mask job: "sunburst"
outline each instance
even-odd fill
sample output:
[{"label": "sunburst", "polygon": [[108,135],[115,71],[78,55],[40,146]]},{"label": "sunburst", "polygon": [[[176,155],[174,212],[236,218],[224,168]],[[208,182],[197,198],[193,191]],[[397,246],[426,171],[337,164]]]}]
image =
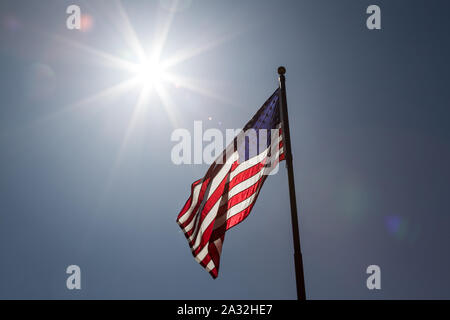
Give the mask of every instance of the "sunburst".
[{"label": "sunburst", "polygon": [[[118,40],[122,39],[117,45],[123,47],[132,54],[125,59],[122,57],[82,43],[54,34],[44,34],[52,39],[64,48],[69,48],[73,51],[83,53],[93,59],[94,63],[129,74],[122,81],[89,96],[84,97],[59,110],[40,119],[36,122],[41,124],[45,121],[53,120],[66,112],[79,110],[85,107],[94,105],[99,101],[120,95],[126,94],[137,89],[140,91],[132,112],[129,122],[110,173],[103,197],[108,192],[134,129],[143,113],[148,106],[149,99],[153,94],[158,97],[171,125],[176,128],[179,124],[177,117],[177,107],[168,90],[168,85],[183,88],[217,100],[223,103],[235,104],[208,87],[204,80],[191,77],[173,72],[177,65],[185,63],[191,59],[198,56],[239,35],[242,31],[214,37],[211,41],[188,48],[180,48],[173,56],[163,57],[163,50],[168,39],[169,33],[177,11],[178,0],[172,0],[171,10],[164,12],[165,17],[162,24],[156,26],[158,33],[153,42],[145,48],[151,48],[147,51],[144,47],[131,23],[127,13],[120,0],[108,1],[107,10],[97,10],[108,16],[110,21],[115,24],[114,30],[118,30]],[[95,20],[101,18],[92,14]]]}]

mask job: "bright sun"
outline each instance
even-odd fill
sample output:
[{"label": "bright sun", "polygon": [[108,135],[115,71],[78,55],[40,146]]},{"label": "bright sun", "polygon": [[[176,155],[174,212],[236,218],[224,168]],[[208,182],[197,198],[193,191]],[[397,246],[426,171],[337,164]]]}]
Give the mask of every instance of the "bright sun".
[{"label": "bright sun", "polygon": [[73,103],[70,108],[79,107],[93,104],[99,100],[109,97],[116,97],[139,88],[132,114],[110,176],[107,188],[108,189],[115,171],[118,167],[125,149],[135,127],[149,105],[150,97],[154,94],[158,97],[172,127],[176,129],[180,126],[175,102],[172,98],[170,89],[182,88],[218,100],[223,103],[232,104],[233,102],[208,88],[209,83],[197,78],[179,74],[174,71],[174,67],[207,51],[237,36],[241,31],[223,35],[215,35],[210,42],[202,43],[197,43],[193,46],[189,46],[178,51],[174,55],[167,57],[161,56],[179,3],[184,1],[173,1],[170,11],[164,10],[160,13],[168,18],[154,29],[159,31],[153,42],[145,49],[139,39],[120,1],[112,1],[116,5],[112,5],[114,20],[115,26],[114,30],[120,30],[123,37],[117,45],[124,50],[119,56],[66,38],[55,34],[49,34],[50,40],[56,40],[60,43],[94,57],[101,66],[107,66],[127,73],[124,80]]},{"label": "bright sun", "polygon": [[[173,127],[178,127],[178,122],[175,102],[173,100],[169,89],[183,88],[226,103],[232,102],[207,88],[209,84],[201,80],[176,73],[174,67],[213,48],[235,36],[235,34],[216,36],[212,41],[185,48],[168,57],[162,55],[179,1],[173,1],[173,6],[169,13],[160,12],[168,18],[154,29],[159,31],[151,44],[145,48],[140,41],[120,1],[116,1],[117,19],[114,19],[116,26],[121,32],[124,41],[118,43],[122,47],[126,44],[124,51],[119,56],[55,35],[50,35],[65,44],[89,54],[98,59],[100,65],[106,65],[126,72],[126,78],[122,81],[75,103],[77,105],[85,104],[110,95],[122,94],[132,90],[137,87],[140,89],[123,145],[125,146],[129,135],[142,112],[149,104],[150,98],[154,93],[158,98]],[[127,57],[125,60],[122,56]]]},{"label": "bright sun", "polygon": [[163,66],[157,61],[153,61],[149,60],[141,64],[137,67],[137,74],[140,82],[146,85],[152,86],[156,85],[160,83],[164,80],[165,76],[165,71]]}]

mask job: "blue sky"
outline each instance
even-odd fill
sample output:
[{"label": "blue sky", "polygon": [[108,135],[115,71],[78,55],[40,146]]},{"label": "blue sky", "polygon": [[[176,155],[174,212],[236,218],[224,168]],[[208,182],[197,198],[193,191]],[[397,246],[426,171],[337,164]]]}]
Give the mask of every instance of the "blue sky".
[{"label": "blue sky", "polygon": [[[287,91],[307,295],[312,299],[450,298],[449,215],[448,195],[450,188],[449,70],[448,5],[445,1],[376,1],[381,8],[382,30],[370,31],[366,27],[368,1],[253,1],[183,0],[175,12],[170,12],[170,1],[123,0],[121,8],[112,1],[4,1],[0,5],[0,95],[0,298],[55,299],[295,299],[295,285],[286,170],[268,178],[248,219],[228,232],[222,254],[220,276],[214,281],[193,259],[185,239],[175,221],[190,192],[190,184],[204,175],[208,165],[174,165],[171,161],[171,134],[175,128],[193,129],[194,120],[203,120],[205,128],[242,128],[277,86],[277,66],[286,65]],[[143,85],[116,88],[131,76],[117,61],[139,62],[134,46],[139,43],[147,53],[153,51],[167,30],[160,58],[187,57],[169,69],[181,81],[160,83],[166,94],[163,98],[153,89],[142,104],[137,104]],[[66,29],[66,6],[77,3],[92,22],[85,31]],[[381,266],[382,290],[370,292],[366,287],[366,267],[372,264]],[[81,266],[82,290],[66,290],[66,266],[73,264]]]}]

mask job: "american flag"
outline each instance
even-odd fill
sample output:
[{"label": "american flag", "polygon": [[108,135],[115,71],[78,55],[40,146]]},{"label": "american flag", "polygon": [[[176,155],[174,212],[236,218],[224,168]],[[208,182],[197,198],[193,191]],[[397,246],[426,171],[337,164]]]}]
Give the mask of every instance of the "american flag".
[{"label": "american flag", "polygon": [[273,173],[279,162],[284,160],[280,114],[279,89],[277,89],[215,161],[210,167],[204,177],[194,182],[191,187],[191,195],[179,214],[177,220],[187,239],[195,260],[209,272],[214,279],[218,276],[222,248],[226,231],[244,220],[250,213],[262,186],[269,174]]}]

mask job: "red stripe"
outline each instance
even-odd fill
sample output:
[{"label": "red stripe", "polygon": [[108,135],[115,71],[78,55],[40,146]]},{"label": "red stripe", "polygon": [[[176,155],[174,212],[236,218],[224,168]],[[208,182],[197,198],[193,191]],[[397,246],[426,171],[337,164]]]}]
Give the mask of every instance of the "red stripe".
[{"label": "red stripe", "polygon": [[[194,251],[196,255],[210,242],[211,236],[213,229],[215,221],[218,218],[216,217],[215,217],[205,230],[201,236],[200,242],[199,245],[195,251]],[[193,247],[198,236],[197,234],[189,244],[192,248]]]},{"label": "red stripe", "polygon": [[218,270],[219,269],[215,268],[213,269],[209,272],[210,274],[213,278],[214,279],[216,279],[218,276]]},{"label": "red stripe", "polygon": [[219,270],[220,260],[220,254],[217,249],[216,244],[215,246],[214,242],[210,242],[208,246],[208,250],[210,254],[215,267],[217,270],[217,271]]},{"label": "red stripe", "polygon": [[227,207],[228,211],[230,209],[241,202],[252,196],[258,189],[261,183],[261,179],[257,181],[254,184],[238,193],[229,199]]},{"label": "red stripe", "polygon": [[[268,175],[263,175],[261,179],[251,186],[232,197],[230,201],[229,200],[228,210],[237,204],[252,196],[255,192],[257,194],[252,201],[251,204],[240,212],[234,215],[227,220],[225,230],[221,228],[216,229],[214,236],[216,237],[225,231],[235,226],[244,220],[248,216],[250,212],[259,195],[259,191],[260,191]],[[279,157],[280,161],[284,160],[284,152]]]},{"label": "red stripe", "polygon": [[[220,261],[220,254],[217,249],[216,245],[215,245],[213,240],[211,240],[208,244],[208,252],[205,257],[200,263],[201,266],[205,268],[211,260],[212,260],[214,264],[214,268],[210,271],[209,272],[213,279],[217,278],[219,269]],[[221,238],[223,244],[224,236],[224,234]],[[194,257],[196,257],[196,254],[194,254]]]},{"label": "red stripe", "polygon": [[227,173],[221,182],[211,196],[207,199],[205,204],[201,212],[197,213],[199,216],[199,220],[194,229],[191,229],[188,233],[190,237],[194,233],[194,237],[190,244],[191,247],[194,244],[197,237],[198,233],[201,228],[203,221],[206,216],[210,211],[223,194],[224,193],[223,191],[226,183],[229,176],[229,173]]},{"label": "red stripe", "polygon": [[195,186],[196,186],[203,180],[201,179],[200,179],[196,181],[191,185],[191,195],[184,206],[177,218],[177,221],[187,212],[191,205],[193,199],[193,195]]},{"label": "red stripe", "polygon": [[[213,226],[216,219],[220,221],[219,217],[222,217],[229,209],[250,197],[255,193],[258,193],[252,201],[247,208],[229,218],[226,223],[226,230],[227,230],[243,221],[248,215],[257,199],[260,190],[267,176],[268,175],[263,175],[260,180],[256,181],[253,185],[235,195],[229,199],[222,205],[217,215],[205,231],[202,237],[199,247],[195,250],[197,254],[208,243],[208,239],[212,236]],[[243,174],[242,177],[248,171],[253,174],[254,169],[258,164],[254,166],[247,169],[238,175]],[[191,248],[197,239],[197,234],[190,243]],[[260,168],[263,168],[265,159],[259,163]],[[217,237],[219,233],[214,230],[214,237]],[[222,191],[220,195],[225,196],[228,194]]]},{"label": "red stripe", "polygon": [[[238,193],[226,201],[221,207],[216,217],[216,221],[220,221],[221,225],[218,227],[214,226],[215,229],[211,235],[209,233],[209,228],[207,229],[208,235],[205,231],[205,237],[212,237],[217,238],[221,236],[225,231],[238,224],[246,218],[250,212],[253,206],[257,199],[260,190],[264,182],[268,175],[264,175],[252,185]],[[245,200],[253,195],[254,193],[258,193],[249,205],[249,206],[244,209],[240,212],[234,215],[227,220],[222,222],[221,219],[227,212],[230,209],[234,206]],[[264,167],[264,164],[267,159],[265,159],[257,164],[245,170],[239,174],[242,181],[246,180],[241,178],[245,176],[248,170],[253,177],[254,168],[259,166],[261,168],[256,174]],[[202,239],[202,245],[199,247],[202,248],[207,241],[206,239]],[[226,225],[225,229],[222,225]]]},{"label": "red stripe", "polygon": [[[207,215],[217,202],[217,201],[221,201],[221,197],[226,194],[228,189],[225,190],[227,185],[230,173],[238,166],[237,160],[230,166],[230,171],[226,174],[221,182],[211,196],[207,200],[203,208],[199,214],[199,219],[200,219],[195,228],[188,232],[189,236],[194,235],[193,239],[189,244],[192,248],[198,236],[198,234],[202,226],[204,220]],[[216,217],[214,217],[207,229],[201,237],[204,238],[206,234],[211,234],[208,230],[214,223]],[[202,239],[202,244],[206,244],[206,240]]]},{"label": "red stripe", "polygon": [[254,175],[261,171],[263,164],[259,162],[254,165],[253,166],[246,169],[238,174],[231,180],[229,184],[229,188],[230,190],[235,186],[244,181],[250,178]]},{"label": "red stripe", "polygon": [[208,179],[204,180],[198,197],[198,200],[194,208],[191,213],[190,217],[180,226],[184,229],[197,215],[197,212],[198,208],[203,200],[206,190],[210,182],[210,181],[209,177]]},{"label": "red stripe", "polygon": [[[243,221],[250,213],[259,195],[259,193],[268,175],[263,175],[261,179],[258,182],[259,189],[258,187],[256,191],[256,195],[253,200],[251,204],[240,212],[234,215],[227,220],[227,225],[226,230],[228,230]],[[285,159],[284,158],[284,153],[282,153],[279,157],[279,161],[283,160],[281,158]]]},{"label": "red stripe", "polygon": [[[230,181],[230,173],[236,169],[239,164],[236,160],[220,183],[210,196],[205,200],[205,195],[211,186],[214,179],[225,164],[220,164],[214,163],[208,170],[204,178],[194,182],[191,187],[191,195],[178,216],[177,221],[186,214],[195,199],[193,197],[194,189],[200,182],[204,182],[199,193],[197,203],[184,223],[180,225],[183,230],[196,218],[195,225],[189,232],[184,232],[187,239],[194,233],[193,239],[189,244],[191,249],[195,243],[206,217],[217,202],[218,201],[223,201],[223,203],[214,217],[201,236],[198,248],[191,252],[195,258],[201,250],[207,246],[207,252],[204,258],[200,263],[204,268],[212,261],[215,267],[209,272],[214,279],[218,276],[221,252],[217,248],[214,241],[220,239],[223,246],[225,231],[235,226],[245,219],[250,213],[256,201],[267,175],[262,175],[261,178],[252,185],[229,198],[229,191],[236,186],[264,170],[264,165],[269,157],[265,157],[262,161],[239,173]],[[227,213],[229,209],[254,195],[253,199],[246,208],[231,217],[225,221],[221,221]],[[285,154],[281,152],[276,162],[285,160]],[[278,143],[279,148],[283,148],[283,140]],[[283,129],[279,129],[280,137]],[[217,223],[222,224],[217,227]]]}]

